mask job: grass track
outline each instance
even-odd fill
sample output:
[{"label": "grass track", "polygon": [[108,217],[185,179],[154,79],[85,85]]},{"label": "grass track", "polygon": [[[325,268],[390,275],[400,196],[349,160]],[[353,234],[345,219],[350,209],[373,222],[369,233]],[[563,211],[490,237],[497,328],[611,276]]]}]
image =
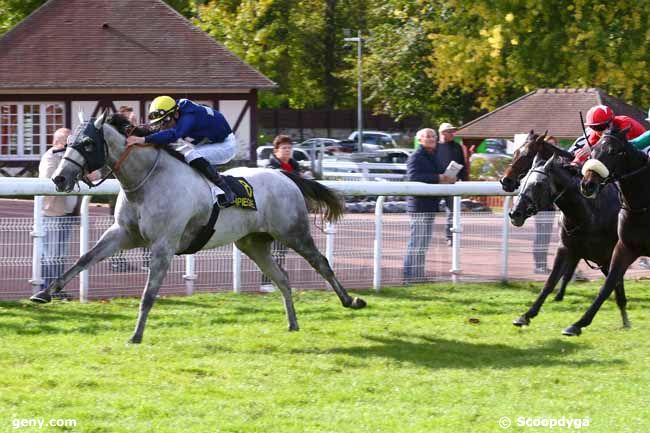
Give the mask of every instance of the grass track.
[{"label": "grass track", "polygon": [[[159,300],[154,307],[141,346],[125,345],[135,324],[138,300],[121,298],[107,303],[57,303],[39,307],[26,302],[0,302],[0,432],[47,432],[120,433],[124,432],[189,433],[228,432],[246,433],[377,432],[395,433],[426,432],[503,432],[496,422],[504,415],[516,422],[518,417],[589,418],[588,432],[650,432],[650,378],[650,293],[646,283],[627,283],[632,330],[621,330],[619,315],[613,300],[606,303],[594,323],[578,338],[561,337],[560,331],[579,317],[599,287],[597,283],[570,285],[564,303],[549,302],[529,328],[517,329],[509,323],[528,307],[540,284],[496,285],[430,285],[362,293],[370,307],[357,311],[344,310],[333,293],[304,292],[294,295],[301,332],[288,334],[280,295],[209,294]],[[12,428],[13,419],[76,419],[77,428]],[[575,431],[513,426],[507,432]]]}]

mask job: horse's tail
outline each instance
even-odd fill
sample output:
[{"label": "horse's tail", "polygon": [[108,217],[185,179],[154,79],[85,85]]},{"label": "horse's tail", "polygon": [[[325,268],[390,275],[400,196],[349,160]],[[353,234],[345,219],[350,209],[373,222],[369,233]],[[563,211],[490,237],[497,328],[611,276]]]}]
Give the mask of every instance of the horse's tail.
[{"label": "horse's tail", "polygon": [[341,197],[331,189],[314,180],[303,178],[293,173],[283,171],[281,172],[290,179],[297,185],[306,201],[310,210],[316,211],[321,214],[326,221],[330,222],[334,222],[340,219],[344,212],[344,203]]}]

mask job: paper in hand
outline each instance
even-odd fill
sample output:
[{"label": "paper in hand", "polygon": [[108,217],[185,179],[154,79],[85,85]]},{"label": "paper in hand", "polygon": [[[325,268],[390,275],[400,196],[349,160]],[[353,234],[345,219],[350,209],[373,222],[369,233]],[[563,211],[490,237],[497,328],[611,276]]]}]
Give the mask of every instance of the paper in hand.
[{"label": "paper in hand", "polygon": [[456,178],[458,174],[463,167],[463,165],[458,163],[455,161],[451,161],[443,174],[446,176]]}]

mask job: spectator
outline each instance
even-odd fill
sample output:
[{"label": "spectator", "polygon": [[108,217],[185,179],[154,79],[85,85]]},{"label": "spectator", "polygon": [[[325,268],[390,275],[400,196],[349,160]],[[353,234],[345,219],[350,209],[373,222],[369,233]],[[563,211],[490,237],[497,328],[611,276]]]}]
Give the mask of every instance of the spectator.
[{"label": "spectator", "polygon": [[[302,177],[302,171],[300,165],[292,158],[293,152],[293,146],[291,138],[286,135],[278,135],[273,141],[273,152],[269,159],[267,168],[278,169],[298,175]],[[287,247],[282,243],[275,240],[272,244],[272,254],[274,259],[279,266],[283,269],[286,259]],[[266,292],[270,292],[276,290],[266,275],[262,274],[262,278],[260,290]]]},{"label": "spectator", "polygon": [[[555,206],[551,204],[547,207],[542,209],[534,216],[535,228],[535,235],[533,243],[534,274],[548,274],[550,271],[547,265],[548,250],[553,229],[555,217]],[[558,140],[553,136],[547,136],[545,140],[549,143],[558,146]]]},{"label": "spectator", "polygon": [[[457,176],[457,180],[468,181],[468,172],[465,158],[465,154],[461,145],[455,142],[454,139],[457,128],[448,123],[442,123],[439,128],[440,138],[437,148],[438,160],[444,171],[450,162],[454,161],[463,166]],[[452,229],[453,225],[453,197],[448,196],[441,199],[445,204],[446,218],[446,230],[445,230],[447,245],[452,247],[453,237]]]},{"label": "spectator", "polygon": [[[58,277],[64,272],[64,261],[67,254],[69,240],[74,220],[74,216],[78,215],[78,209],[79,201],[77,196],[44,196],[43,201],[44,225],[45,235],[43,244],[42,269],[42,277],[43,281],[41,290],[46,288]],[[66,128],[60,128],[54,132],[52,146],[43,154],[39,166],[39,178],[51,178],[62,159],[64,150],[71,131]],[[62,299],[71,299],[70,295],[62,291],[55,295]]]},{"label": "spectator", "polygon": [[132,107],[123,105],[119,107],[118,112],[118,113],[126,118],[132,125],[136,125],[139,123],[136,115]]},{"label": "spectator", "polygon": [[[410,215],[410,237],[407,248],[407,252],[404,262],[403,276],[405,283],[409,283],[424,279],[425,257],[433,230],[434,215],[439,209],[439,197],[408,197],[408,211]],[[407,162],[407,180],[427,183],[431,184],[442,183],[450,184],[456,181],[455,177],[448,177],[442,174],[446,168],[438,159],[439,155],[437,148],[438,142],[436,132],[432,129],[427,128],[419,130],[416,136],[420,144],[420,148],[410,156]]]}]

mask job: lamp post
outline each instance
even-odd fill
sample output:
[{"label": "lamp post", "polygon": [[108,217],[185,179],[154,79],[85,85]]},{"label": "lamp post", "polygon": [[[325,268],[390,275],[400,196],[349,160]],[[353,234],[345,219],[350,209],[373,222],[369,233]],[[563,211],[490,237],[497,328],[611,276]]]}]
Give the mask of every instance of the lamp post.
[{"label": "lamp post", "polygon": [[357,111],[358,125],[358,151],[360,152],[363,150],[362,145],[362,116],[363,118],[362,104],[362,40],[361,31],[358,31],[358,37],[349,37],[343,38],[345,42],[357,42],[357,66],[358,72],[357,95],[357,105],[358,113]]}]

